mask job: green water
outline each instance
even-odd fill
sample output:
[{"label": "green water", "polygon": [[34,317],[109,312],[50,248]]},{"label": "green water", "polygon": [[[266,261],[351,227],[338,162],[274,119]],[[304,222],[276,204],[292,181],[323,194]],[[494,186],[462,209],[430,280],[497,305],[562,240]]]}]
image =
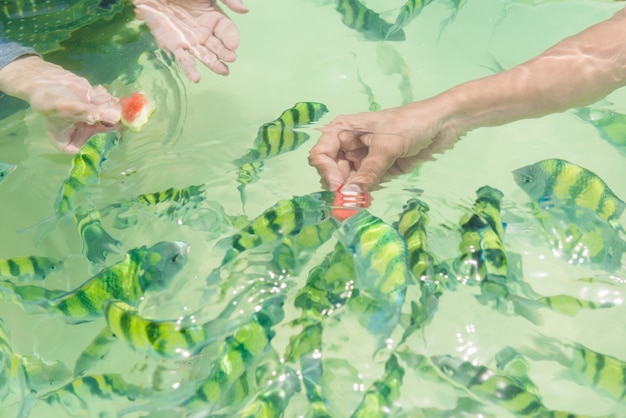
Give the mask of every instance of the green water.
[{"label": "green water", "polygon": [[[120,95],[141,89],[155,100],[158,110],[140,133],[128,132],[103,165],[102,186],[92,196],[99,207],[141,193],[206,183],[208,199],[218,201],[229,215],[242,214],[233,161],[251,146],[259,127],[299,101],[318,101],[330,109],[320,125],[341,114],[367,111],[369,102],[357,74],[371,89],[382,108],[400,105],[405,99],[424,99],[466,80],[490,74],[496,61],[506,68],[534,56],[564,37],[608,17],[624,3],[584,1],[560,1],[533,6],[531,2],[469,0],[458,12],[456,19],[441,32],[440,25],[452,9],[447,3],[433,2],[407,28],[404,42],[365,42],[356,31],[344,26],[331,1],[275,0],[268,2],[248,1],[250,14],[232,17],[241,29],[241,45],[230,75],[224,78],[202,69],[202,81],[194,86],[150,51],[140,57],[141,71],[132,86],[118,80],[109,87]],[[433,249],[449,257],[457,252],[458,238],[444,234],[474,202],[476,188],[488,184],[504,192],[503,217],[507,223],[506,248],[523,256],[524,279],[540,294],[564,294],[596,300],[624,299],[621,286],[611,283],[582,283],[575,279],[593,276],[608,279],[609,273],[571,265],[554,256],[529,212],[527,196],[515,185],[510,171],[546,158],[558,157],[582,165],[598,174],[619,197],[626,198],[624,156],[587,125],[568,112],[471,132],[454,148],[412,173],[391,181],[375,193],[371,213],[393,223],[414,189],[424,190],[421,198],[430,205]],[[68,258],[64,271],[45,280],[49,288],[71,290],[90,277],[89,266],[80,253],[80,239],[72,222],[61,224],[42,240],[36,240],[37,228],[17,233],[51,215],[58,190],[69,173],[71,157],[58,153],[45,136],[42,119],[25,109],[4,120],[0,128],[0,160],[19,166],[0,187],[1,258],[35,254]],[[493,356],[506,345],[524,345],[535,332],[586,346],[626,360],[623,342],[625,306],[583,312],[572,318],[542,309],[545,323],[539,327],[517,316],[506,316],[476,302],[470,291],[460,290],[443,294],[433,322],[407,342],[413,352],[428,355],[450,354],[493,367]],[[123,244],[123,250],[164,240],[182,240],[190,244],[189,262],[167,291],[148,295],[139,307],[143,316],[172,320],[197,309],[205,278],[224,256],[215,235],[188,225],[147,217],[130,229],[116,230],[105,217],[104,227]],[[341,314],[324,332],[324,361],[328,361],[327,394],[336,417],[350,416],[373,381],[380,377],[389,354],[385,349],[373,356],[374,340],[351,314]],[[103,320],[77,325],[66,325],[60,318],[24,312],[18,305],[0,301],[0,310],[15,353],[35,353],[47,360],[60,360],[71,368],[81,351],[103,327]],[[247,187],[246,215],[253,217],[280,200],[320,190],[318,175],[306,162],[308,151],[317,138],[317,130],[307,129],[312,138],[298,150],[269,160],[259,181]],[[530,362],[529,376],[538,385],[545,406],[595,416],[626,416],[626,406],[558,375],[564,368],[553,362]],[[150,387],[159,365],[170,369],[168,385],[160,397],[177,396],[178,382],[189,382],[189,368],[136,353],[118,341],[109,355],[89,373],[122,373],[131,382]],[[453,409],[460,392],[452,387],[425,381],[408,367],[393,416],[419,417],[418,408]],[[287,279],[292,285],[286,293],[285,320],[275,328],[274,346],[280,354],[295,331],[286,323],[301,313],[293,304],[296,293],[305,282],[309,268],[320,262],[335,240],[331,239],[313,258],[301,275]],[[92,417],[101,406],[110,412],[138,405],[149,407],[124,416],[176,416],[171,412],[150,411],[150,401],[103,401],[93,398]],[[378,55],[396,51],[409,68],[407,80],[379,65]],[[378,0],[365,3],[391,22],[403,1]],[[307,401],[304,388],[292,398],[284,416],[305,416]],[[66,416],[65,409],[37,402],[31,417]],[[620,89],[606,98],[614,111],[626,112],[626,91]],[[0,417],[14,417],[20,407],[18,398],[11,395],[0,409]],[[480,416],[510,417],[503,409],[485,404]],[[402,81],[410,83],[410,92],[398,88]]]}]

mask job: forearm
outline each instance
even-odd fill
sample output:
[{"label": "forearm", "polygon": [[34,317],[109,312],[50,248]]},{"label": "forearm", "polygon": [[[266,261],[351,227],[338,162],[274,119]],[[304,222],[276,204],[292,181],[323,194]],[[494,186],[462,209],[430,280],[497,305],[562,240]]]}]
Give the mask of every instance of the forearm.
[{"label": "forearm", "polygon": [[12,71],[4,69],[9,65],[15,61],[24,57],[37,55],[36,51],[32,48],[23,46],[16,42],[10,41],[4,38],[0,34],[0,91],[10,95],[14,95],[12,91],[13,90],[11,86],[13,81]]},{"label": "forearm", "polygon": [[626,8],[607,20],[565,39],[536,57],[507,71],[459,85],[437,96],[437,100],[449,103],[449,121],[460,135],[477,127],[500,125],[521,119],[538,117],[595,102],[626,83]]}]

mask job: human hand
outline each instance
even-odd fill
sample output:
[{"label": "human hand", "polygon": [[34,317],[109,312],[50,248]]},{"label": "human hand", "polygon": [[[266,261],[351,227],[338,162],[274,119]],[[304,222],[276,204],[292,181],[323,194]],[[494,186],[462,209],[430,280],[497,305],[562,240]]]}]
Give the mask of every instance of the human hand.
[{"label": "human hand", "polygon": [[[225,62],[234,62],[236,58],[235,51],[239,44],[239,31],[236,25],[224,13],[215,0],[133,0],[137,17],[145,22],[150,29],[159,47],[168,53],[172,53],[186,75],[192,81],[197,83],[200,79],[200,75],[197,70],[194,57],[216,73],[222,75],[227,75],[229,70]],[[240,0],[220,0],[232,11],[238,13],[246,13],[248,10]]]},{"label": "human hand", "polygon": [[121,110],[118,99],[110,95],[104,87],[100,86],[93,87],[88,81],[57,65],[45,61],[37,56],[26,56],[13,61],[0,70],[0,91],[27,101],[32,109],[43,115],[46,120],[46,130],[55,146],[64,152],[75,153],[94,133],[114,129],[120,120]]},{"label": "human hand", "polygon": [[343,191],[357,192],[370,190],[380,183],[396,176],[409,172],[422,162],[433,159],[433,155],[451,148],[459,137],[459,132],[450,122],[445,112],[438,112],[439,108],[435,98],[398,107],[379,111],[339,116],[321,129],[322,135],[309,154],[309,163],[317,169],[324,187],[334,191],[344,184]]}]

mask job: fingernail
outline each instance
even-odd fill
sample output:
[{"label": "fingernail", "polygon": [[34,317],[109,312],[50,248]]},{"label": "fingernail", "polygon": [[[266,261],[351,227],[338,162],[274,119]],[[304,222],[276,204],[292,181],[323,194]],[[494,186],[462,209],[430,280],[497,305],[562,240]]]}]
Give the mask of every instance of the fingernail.
[{"label": "fingernail", "polygon": [[356,184],[346,184],[341,188],[341,192],[345,195],[356,195],[362,192],[362,190],[360,186]]}]

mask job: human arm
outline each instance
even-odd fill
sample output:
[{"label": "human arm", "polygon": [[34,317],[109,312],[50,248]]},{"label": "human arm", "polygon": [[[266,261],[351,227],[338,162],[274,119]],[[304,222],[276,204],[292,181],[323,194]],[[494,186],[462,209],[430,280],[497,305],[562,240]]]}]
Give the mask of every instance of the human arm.
[{"label": "human arm", "polygon": [[389,178],[409,171],[421,162],[432,159],[433,155],[452,148],[461,136],[478,127],[502,125],[520,119],[539,117],[597,101],[612,91],[626,84],[626,9],[622,9],[609,19],[563,40],[536,57],[506,71],[461,84],[431,98],[402,106],[377,112],[340,116],[323,128],[321,137],[310,153],[309,160],[321,176],[323,185],[335,191],[343,182],[366,190]]},{"label": "human arm", "polygon": [[118,99],[110,95],[104,87],[100,86],[93,87],[87,80],[72,73],[57,65],[45,61],[37,55],[22,55],[0,68],[0,91],[28,102],[32,109],[42,114],[46,119],[46,128],[55,146],[63,151],[73,153],[94,133],[112,129],[120,120],[121,110]]},{"label": "human arm", "polygon": [[[200,75],[196,68],[195,58],[214,72],[221,75],[226,75],[230,72],[226,64],[236,60],[236,50],[239,44],[239,30],[217,4],[217,0],[133,0],[137,17],[145,22],[151,31],[159,48],[173,55],[185,74],[192,81],[197,83],[200,79]],[[220,0],[232,11],[238,13],[246,13],[248,10],[240,0]]]}]

